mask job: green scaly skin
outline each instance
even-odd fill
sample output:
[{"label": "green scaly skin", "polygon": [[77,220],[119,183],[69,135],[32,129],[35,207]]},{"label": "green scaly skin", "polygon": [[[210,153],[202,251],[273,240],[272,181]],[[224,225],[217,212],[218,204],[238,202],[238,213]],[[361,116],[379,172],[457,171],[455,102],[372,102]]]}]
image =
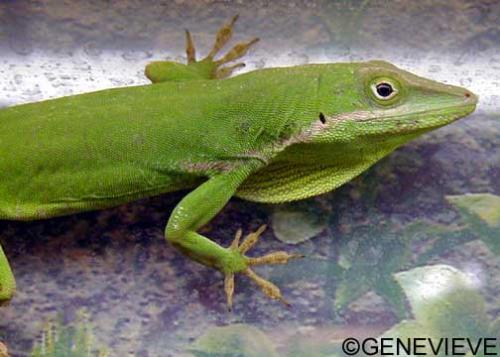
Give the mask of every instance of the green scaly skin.
[{"label": "green scaly skin", "polygon": [[[188,64],[153,62],[145,70],[154,85],[118,88],[0,109],[0,219],[19,220],[34,220],[111,207],[141,198],[187,188],[194,188],[173,210],[165,230],[166,239],[192,259],[223,272],[228,303],[231,307],[235,273],[241,272],[253,279],[269,297],[284,301],[277,287],[256,275],[248,268],[252,265],[285,263],[298,256],[279,251],[260,258],[248,258],[245,254],[257,241],[263,229],[251,234],[240,244],[240,231],[230,248],[224,248],[196,232],[219,212],[233,195],[257,202],[284,202],[306,198],[333,190],[359,174],[401,145],[424,133],[450,123],[473,112],[478,98],[466,89],[423,79],[383,61],[308,65],[258,70],[226,79],[239,65],[223,67],[225,63],[241,57],[257,39],[236,46],[217,62],[213,57],[230,38],[236,17],[219,31],[214,48],[204,60],[196,62],[191,37],[187,32]],[[6,258],[0,248],[0,300],[9,300],[15,289],[15,282]],[[377,95],[377,85],[388,82],[394,93],[388,99]]]}]

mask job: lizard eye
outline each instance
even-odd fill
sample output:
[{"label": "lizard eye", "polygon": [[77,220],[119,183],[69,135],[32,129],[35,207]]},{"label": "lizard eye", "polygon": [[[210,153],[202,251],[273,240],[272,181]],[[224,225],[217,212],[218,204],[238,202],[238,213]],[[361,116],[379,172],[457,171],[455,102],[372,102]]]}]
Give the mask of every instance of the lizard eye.
[{"label": "lizard eye", "polygon": [[376,86],[376,89],[379,96],[384,97],[384,98],[389,96],[393,93],[393,89],[391,85],[387,83],[381,83]]},{"label": "lizard eye", "polygon": [[398,91],[392,84],[387,81],[380,81],[382,82],[374,83],[372,86],[372,90],[376,98],[382,100],[388,100],[394,97],[398,92]]}]

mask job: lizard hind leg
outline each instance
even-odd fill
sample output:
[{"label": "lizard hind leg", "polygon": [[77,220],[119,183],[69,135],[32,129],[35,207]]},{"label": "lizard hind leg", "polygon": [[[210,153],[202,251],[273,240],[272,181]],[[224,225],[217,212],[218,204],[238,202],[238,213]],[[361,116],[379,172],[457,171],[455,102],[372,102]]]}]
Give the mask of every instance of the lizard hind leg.
[{"label": "lizard hind leg", "polygon": [[[247,267],[240,272],[245,275],[255,282],[266,296],[272,299],[277,300],[288,306],[291,306],[283,297],[280,290],[276,285],[269,281],[264,279],[256,274],[250,267],[251,266],[269,264],[287,264],[289,260],[304,257],[300,254],[292,254],[282,251],[268,253],[265,256],[253,258],[247,256]],[[242,235],[242,231],[238,230],[233,241],[228,249],[239,252],[243,257],[247,251],[257,244],[261,235],[266,228],[266,225],[262,225],[258,230],[247,235],[243,242],[240,245],[240,240]],[[228,309],[231,310],[233,301],[234,289],[234,273],[230,272],[225,274],[224,286],[226,294]]]},{"label": "lizard hind leg", "polygon": [[212,48],[205,58],[198,62],[196,61],[195,54],[195,49],[194,42],[190,33],[187,29],[186,32],[186,52],[188,65],[194,64],[198,63],[200,67],[203,66],[213,67],[210,78],[222,79],[228,77],[236,70],[245,67],[245,63],[239,63],[229,66],[222,66],[225,64],[240,58],[244,56],[248,51],[250,47],[259,41],[259,38],[254,38],[246,42],[242,42],[237,44],[217,61],[213,59],[229,41],[232,38],[234,25],[240,15],[234,15],[230,22],[222,26],[217,33],[215,41]]},{"label": "lizard hind leg", "polygon": [[260,40],[255,38],[247,42],[238,43],[224,55],[220,59],[216,60],[214,58],[232,37],[234,24],[238,18],[238,14],[232,18],[230,22],[222,26],[217,33],[214,45],[206,57],[198,61],[196,59],[196,51],[193,39],[191,33],[187,30],[185,31],[186,37],[186,48],[187,64],[180,63],[169,61],[155,61],[148,64],[145,69],[145,76],[154,83],[170,82],[206,79],[221,79],[229,77],[234,71],[245,66],[245,63],[238,63],[233,65],[223,66],[227,63],[243,57],[251,46]]}]

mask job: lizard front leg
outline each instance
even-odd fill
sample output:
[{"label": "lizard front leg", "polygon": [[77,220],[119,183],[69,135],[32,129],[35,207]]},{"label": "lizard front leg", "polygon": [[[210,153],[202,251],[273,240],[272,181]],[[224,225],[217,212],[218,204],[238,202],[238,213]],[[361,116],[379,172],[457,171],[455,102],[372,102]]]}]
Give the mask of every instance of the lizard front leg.
[{"label": "lizard front leg", "polygon": [[14,293],[16,285],[15,280],[10,267],[7,259],[4,253],[1,244],[0,246],[0,305],[10,300]]},{"label": "lizard front leg", "polygon": [[170,217],[165,231],[166,239],[183,253],[199,263],[215,268],[225,274],[225,288],[228,306],[231,310],[234,287],[234,275],[241,272],[254,280],[268,297],[285,302],[278,287],[260,277],[250,269],[250,265],[271,264],[285,264],[288,260],[300,256],[281,252],[272,253],[260,258],[249,258],[244,255],[256,242],[263,229],[248,235],[244,242],[240,245],[241,230],[236,234],[236,238],[228,248],[222,247],[196,231],[214,217],[224,206],[235,193],[238,188],[242,183],[258,166],[257,164],[250,164],[227,173],[220,174],[208,180],[185,197],[175,208]]}]

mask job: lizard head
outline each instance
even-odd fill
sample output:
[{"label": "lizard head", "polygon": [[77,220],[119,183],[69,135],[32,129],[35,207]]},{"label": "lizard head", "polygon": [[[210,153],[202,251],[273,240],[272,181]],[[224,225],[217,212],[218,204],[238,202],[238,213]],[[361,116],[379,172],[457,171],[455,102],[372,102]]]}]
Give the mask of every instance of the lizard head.
[{"label": "lizard head", "polygon": [[[296,124],[287,126],[294,129],[293,135],[286,136],[274,147],[279,149],[268,165],[250,178],[239,192],[240,197],[267,202],[280,202],[306,198],[333,190],[358,175],[399,146],[424,133],[452,122],[473,112],[477,103],[477,97],[468,90],[422,78],[379,60],[361,63],[316,64],[260,72],[271,79],[274,73],[282,74],[280,78],[286,103],[297,103],[290,111],[293,115],[278,117],[290,118],[287,123]],[[260,80],[271,92],[264,97],[276,98],[276,86],[270,86],[268,81]]]},{"label": "lizard head", "polygon": [[[371,145],[387,143],[388,146],[397,146],[423,133],[450,123],[473,112],[478,100],[477,96],[465,88],[449,85],[426,79],[400,69],[389,63],[381,61],[372,61],[368,62],[326,65],[322,72],[318,92],[319,98],[319,121],[315,126],[312,137],[314,142],[343,142],[370,141]],[[341,66],[333,67],[329,71],[327,66]]]},{"label": "lizard head", "polygon": [[[266,79],[278,74],[285,103],[295,103],[287,114],[275,118],[288,121],[280,128],[287,128],[286,134],[273,148],[277,152],[266,167],[248,179],[239,191],[239,196],[263,202],[280,202],[306,198],[333,190],[359,174],[398,147],[421,134],[452,122],[473,112],[477,103],[477,97],[468,90],[422,78],[380,60],[361,63],[314,64],[289,68],[275,69],[260,72],[263,77],[259,82],[270,93],[263,95],[275,106],[276,86],[270,86]],[[275,122],[269,121],[275,129]]]}]

